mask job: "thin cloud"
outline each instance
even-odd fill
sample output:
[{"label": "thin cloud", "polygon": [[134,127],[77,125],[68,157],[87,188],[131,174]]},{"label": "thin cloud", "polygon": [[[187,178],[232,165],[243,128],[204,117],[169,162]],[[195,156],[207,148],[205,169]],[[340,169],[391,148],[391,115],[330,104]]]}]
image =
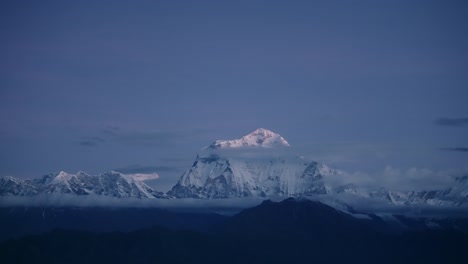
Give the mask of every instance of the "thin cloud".
[{"label": "thin cloud", "polygon": [[132,208],[154,208],[177,209],[195,209],[199,211],[204,210],[208,211],[223,210],[234,210],[238,211],[242,209],[252,207],[261,203],[265,198],[260,197],[242,198],[218,199],[207,200],[203,199],[194,199],[190,198],[182,199],[149,199],[127,198],[118,198],[106,196],[94,195],[84,195],[80,196],[68,194],[43,194],[31,197],[23,196],[4,196],[0,201],[0,207],[21,206],[30,206],[34,207],[39,206],[70,207],[68,206],[85,207],[109,207]]},{"label": "thin cloud", "polygon": [[147,145],[155,146],[159,146],[171,144],[184,137],[185,136],[177,132],[157,131],[152,132],[140,131],[130,132],[120,134],[116,136],[115,140],[120,143],[126,144],[137,145],[142,145],[149,146]]},{"label": "thin cloud", "polygon": [[102,133],[109,135],[114,135],[118,134],[118,133],[120,129],[120,127],[116,126],[106,126],[102,131]]},{"label": "thin cloud", "polygon": [[98,137],[84,137],[79,143],[80,146],[87,147],[96,147],[105,142],[106,141],[104,138]]},{"label": "thin cloud", "polygon": [[131,165],[124,167],[113,169],[116,171],[126,174],[136,174],[140,173],[144,174],[151,173],[157,172],[155,173],[166,172],[176,172],[180,170],[180,168],[178,167],[164,166],[143,166],[136,164],[132,165]]},{"label": "thin cloud", "polygon": [[158,191],[165,192],[169,191],[176,183],[179,177],[182,173],[186,167],[176,166],[143,166],[136,164],[123,167],[114,169],[114,170],[130,176],[138,180],[143,181],[147,184],[154,189]]},{"label": "thin cloud", "polygon": [[184,139],[190,135],[182,133],[175,131],[123,131],[120,127],[116,126],[107,126],[94,136],[86,136],[81,138],[79,145],[87,147],[95,147],[105,142],[124,144],[128,145],[151,146],[167,146],[172,144],[176,144],[179,140]]},{"label": "thin cloud", "polygon": [[468,152],[468,148],[466,147],[456,147],[452,148],[442,148],[442,150],[450,151],[461,152]]},{"label": "thin cloud", "polygon": [[464,127],[468,126],[468,118],[439,118],[435,120],[435,124],[441,126],[460,127]]},{"label": "thin cloud", "polygon": [[153,172],[154,173],[144,173],[126,174],[126,175],[131,177],[135,179],[135,180],[142,181],[155,180],[160,178],[160,177],[157,173]]}]

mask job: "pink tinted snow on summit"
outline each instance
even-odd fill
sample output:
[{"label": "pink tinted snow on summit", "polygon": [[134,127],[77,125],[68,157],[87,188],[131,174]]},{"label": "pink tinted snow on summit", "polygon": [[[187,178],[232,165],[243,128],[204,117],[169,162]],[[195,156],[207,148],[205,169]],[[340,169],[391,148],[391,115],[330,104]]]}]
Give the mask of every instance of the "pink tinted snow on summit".
[{"label": "pink tinted snow on summit", "polygon": [[215,148],[228,148],[251,147],[264,147],[266,148],[283,146],[284,147],[290,147],[289,143],[282,137],[278,134],[264,128],[260,128],[244,136],[240,139],[230,140],[218,140],[213,143],[210,147]]}]

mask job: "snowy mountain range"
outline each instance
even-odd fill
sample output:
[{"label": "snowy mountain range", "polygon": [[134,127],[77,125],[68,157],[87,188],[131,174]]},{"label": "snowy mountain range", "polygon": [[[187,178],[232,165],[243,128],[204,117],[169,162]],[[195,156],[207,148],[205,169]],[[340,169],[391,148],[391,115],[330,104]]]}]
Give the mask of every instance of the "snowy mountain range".
[{"label": "snowy mountain range", "polygon": [[371,197],[369,198],[377,197],[385,200],[392,204],[398,205],[424,204],[438,206],[453,206],[468,205],[468,175],[466,176],[455,178],[452,186],[444,189],[435,190],[413,191],[401,192],[403,191],[390,191],[383,188],[376,191],[372,191],[362,194],[365,197]]},{"label": "snowy mountain range", "polygon": [[128,197],[137,198],[162,198],[166,196],[162,193],[154,190],[146,184],[131,177],[114,171],[107,172],[97,176],[92,176],[82,172],[75,174],[70,174],[62,171],[58,173],[46,175],[40,178],[31,180],[24,180],[12,177],[4,177],[0,178],[0,196],[34,196],[40,194],[68,194],[81,196],[82,195],[93,195],[106,196],[120,198]]},{"label": "snowy mountain range", "polygon": [[347,176],[344,173],[315,161],[311,161],[295,154],[287,141],[280,135],[266,129],[260,128],[238,139],[232,140],[218,140],[201,150],[192,166],[180,178],[174,187],[166,194],[154,190],[143,182],[146,177],[134,177],[113,171],[96,176],[92,176],[85,173],[69,174],[64,172],[46,175],[38,179],[24,180],[12,177],[0,177],[0,196],[33,196],[41,194],[50,194],[95,195],[122,198],[126,197],[143,198],[195,198],[202,199],[256,197],[298,197],[309,196],[336,197],[344,203],[351,197],[378,201],[394,205],[410,205],[419,204],[439,206],[459,206],[468,204],[468,176],[454,178],[452,186],[444,189],[417,191],[400,191],[390,190],[380,187],[371,189],[355,184],[336,184],[336,180]]}]

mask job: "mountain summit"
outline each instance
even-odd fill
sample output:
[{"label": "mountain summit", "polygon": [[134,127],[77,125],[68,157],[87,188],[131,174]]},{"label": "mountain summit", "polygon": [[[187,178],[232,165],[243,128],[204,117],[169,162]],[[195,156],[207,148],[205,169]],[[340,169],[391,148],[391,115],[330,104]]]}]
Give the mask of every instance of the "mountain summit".
[{"label": "mountain summit", "polygon": [[276,147],[290,147],[289,143],[282,137],[278,134],[271,131],[263,128],[259,128],[254,131],[246,135],[239,139],[231,140],[218,140],[213,143],[208,147],[213,148],[229,148],[252,147],[263,147],[267,148]]}]

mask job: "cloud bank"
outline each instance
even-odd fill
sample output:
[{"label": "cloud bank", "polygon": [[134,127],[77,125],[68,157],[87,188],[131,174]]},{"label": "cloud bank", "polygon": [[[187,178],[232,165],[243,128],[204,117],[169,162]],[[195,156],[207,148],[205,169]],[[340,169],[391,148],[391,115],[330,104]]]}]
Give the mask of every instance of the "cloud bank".
[{"label": "cloud bank", "polygon": [[[113,209],[126,208],[155,208],[186,212],[209,213],[216,213],[230,215],[235,214],[245,209],[257,206],[266,200],[270,200],[278,202],[288,198],[289,197],[273,197],[263,198],[259,197],[243,198],[215,199],[152,199],[118,198],[92,195],[86,196],[78,196],[67,194],[52,194],[48,195],[40,195],[33,197],[25,197],[13,196],[3,197],[0,201],[0,207],[53,207],[57,208],[68,207],[115,208]],[[417,216],[431,216],[435,217],[439,216],[446,217],[450,215],[467,217],[468,208],[466,205],[462,206],[446,206],[442,207],[427,205],[393,205],[381,200],[368,199],[348,194],[340,194],[336,195],[319,195],[311,197],[304,197],[303,199],[318,201],[345,212],[375,213],[379,215],[386,214],[401,214]]]},{"label": "cloud bank", "polygon": [[206,200],[204,199],[148,199],[126,198],[118,198],[105,196],[91,195],[85,195],[79,196],[68,194],[43,194],[32,197],[10,196],[5,196],[0,199],[0,207],[29,207],[91,207],[130,208],[159,208],[177,210],[193,210],[210,212],[215,211],[239,211],[243,209],[255,206],[268,198],[255,197],[249,198],[213,199]]}]

